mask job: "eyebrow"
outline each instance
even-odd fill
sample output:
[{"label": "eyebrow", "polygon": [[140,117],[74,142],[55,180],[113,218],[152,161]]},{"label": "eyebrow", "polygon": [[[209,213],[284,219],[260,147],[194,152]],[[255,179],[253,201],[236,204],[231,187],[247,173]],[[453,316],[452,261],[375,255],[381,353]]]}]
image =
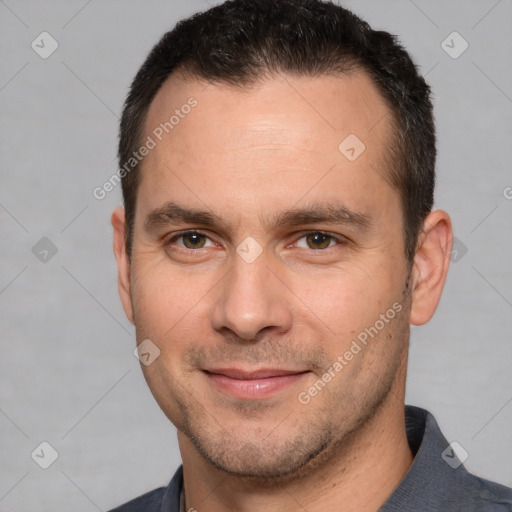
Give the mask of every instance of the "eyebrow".
[{"label": "eyebrow", "polygon": [[310,204],[300,208],[294,208],[286,211],[276,216],[274,220],[275,227],[304,225],[317,223],[328,224],[337,224],[357,228],[361,230],[368,230],[372,225],[371,217],[367,213],[355,212],[342,204],[336,203],[323,203],[319,204]]},{"label": "eyebrow", "polygon": [[[320,223],[325,224],[336,224],[356,228],[366,232],[373,224],[371,217],[367,213],[356,212],[339,203],[308,204],[301,208],[292,208],[269,218],[264,224],[279,228]],[[200,225],[208,228],[221,227],[227,231],[228,226],[219,216],[207,210],[183,207],[173,202],[167,202],[162,206],[150,212],[146,217],[144,225],[147,232],[155,232],[167,226],[180,223]]]},{"label": "eyebrow", "polygon": [[146,217],[144,225],[147,232],[154,232],[166,226],[181,223],[202,225],[208,227],[212,227],[219,226],[226,227],[224,221],[210,211],[183,207],[173,202],[167,202],[162,206],[150,212]]}]

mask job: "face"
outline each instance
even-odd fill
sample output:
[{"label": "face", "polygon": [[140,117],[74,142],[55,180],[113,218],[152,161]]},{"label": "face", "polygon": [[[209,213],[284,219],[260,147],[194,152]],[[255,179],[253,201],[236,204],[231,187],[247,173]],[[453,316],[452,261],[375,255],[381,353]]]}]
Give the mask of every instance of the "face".
[{"label": "face", "polygon": [[[355,73],[348,77],[296,78],[270,78],[251,90],[172,78],[161,88],[147,115],[146,132],[157,144],[144,159],[137,201],[132,260],[127,272],[125,293],[121,293],[125,310],[135,323],[138,342],[149,339],[158,357],[142,371],[161,409],[179,429],[179,435],[211,465],[239,476],[270,477],[303,470],[343,443],[388,402],[405,363],[409,331],[410,298],[405,289],[409,271],[404,255],[403,218],[398,194],[383,177],[386,146],[392,132],[389,111],[365,73]],[[179,113],[166,134],[161,127],[178,108]]]}]

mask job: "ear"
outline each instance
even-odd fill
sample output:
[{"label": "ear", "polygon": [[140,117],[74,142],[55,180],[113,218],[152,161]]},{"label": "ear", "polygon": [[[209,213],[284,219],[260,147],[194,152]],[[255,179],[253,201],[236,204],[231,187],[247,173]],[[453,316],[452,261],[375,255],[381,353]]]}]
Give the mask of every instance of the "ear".
[{"label": "ear", "polygon": [[111,221],[114,232],[114,239],[113,246],[118,268],[118,289],[124,311],[129,321],[134,325],[133,315],[133,311],[130,291],[131,287],[130,278],[130,264],[126,250],[124,232],[125,234],[125,213],[124,208],[120,207],[112,213]]},{"label": "ear", "polygon": [[444,210],[437,210],[432,212],[426,217],[419,235],[412,270],[412,301],[410,323],[414,325],[423,325],[431,319],[438,305],[445,282],[449,267],[453,243],[453,234],[450,216]]}]

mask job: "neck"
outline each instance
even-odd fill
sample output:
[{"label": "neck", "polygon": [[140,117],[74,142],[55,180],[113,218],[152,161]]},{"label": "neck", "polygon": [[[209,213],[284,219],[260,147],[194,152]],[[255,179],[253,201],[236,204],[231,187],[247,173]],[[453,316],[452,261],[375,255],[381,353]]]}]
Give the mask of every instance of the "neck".
[{"label": "neck", "polygon": [[180,431],[178,435],[183,462],[185,493],[187,509],[207,510],[211,512],[225,512],[235,510],[242,512],[290,512],[303,509],[313,512],[318,512],[333,509],[346,511],[373,512],[378,510],[402,480],[412,463],[413,457],[409,447],[405,431],[403,391],[394,386],[385,401],[373,417],[349,437],[341,447],[331,448],[332,454],[328,461],[312,471],[284,483],[271,484],[252,481],[227,474],[213,467],[202,458],[187,438]]}]

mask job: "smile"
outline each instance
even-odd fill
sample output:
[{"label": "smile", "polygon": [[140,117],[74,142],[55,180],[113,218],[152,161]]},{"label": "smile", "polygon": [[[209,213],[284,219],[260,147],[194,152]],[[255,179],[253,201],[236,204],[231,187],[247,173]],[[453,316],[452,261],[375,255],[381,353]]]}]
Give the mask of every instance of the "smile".
[{"label": "smile", "polygon": [[239,369],[231,368],[227,369],[203,370],[213,387],[224,393],[236,398],[250,400],[260,400],[269,398],[285,390],[298,382],[309,372],[304,371],[277,369],[263,369],[251,372],[244,371]]}]

